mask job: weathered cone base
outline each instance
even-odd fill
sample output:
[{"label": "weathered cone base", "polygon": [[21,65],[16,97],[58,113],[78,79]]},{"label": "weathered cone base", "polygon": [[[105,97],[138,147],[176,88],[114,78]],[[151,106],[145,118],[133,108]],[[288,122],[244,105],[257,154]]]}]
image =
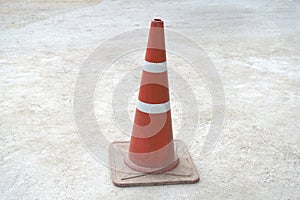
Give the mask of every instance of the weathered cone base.
[{"label": "weathered cone base", "polygon": [[179,159],[177,158],[171,163],[163,168],[159,168],[157,169],[142,167],[137,165],[131,161],[129,160],[127,156],[125,156],[124,159],[125,164],[129,167],[136,171],[140,172],[156,174],[163,173],[167,171],[169,171],[173,169],[178,165],[179,161]]},{"label": "weathered cone base", "polygon": [[180,162],[176,163],[179,164],[173,169],[160,174],[146,173],[136,171],[132,169],[125,164],[124,159],[127,155],[128,152],[129,142],[115,142],[110,144],[110,155],[111,173],[113,184],[120,187],[137,186],[162,185],[173,184],[180,184],[197,183],[199,180],[199,176],[194,165],[189,153],[185,145],[182,141],[174,140],[175,150],[176,148],[176,153],[180,159]]}]

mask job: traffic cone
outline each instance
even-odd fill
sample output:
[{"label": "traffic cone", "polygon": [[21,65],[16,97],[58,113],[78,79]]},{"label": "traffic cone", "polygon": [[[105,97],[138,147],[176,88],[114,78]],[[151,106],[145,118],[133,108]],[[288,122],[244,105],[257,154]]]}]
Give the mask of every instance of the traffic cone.
[{"label": "traffic cone", "polygon": [[131,168],[137,171],[148,173],[162,173],[172,169],[177,166],[179,159],[175,154],[172,130],[172,125],[169,94],[167,69],[166,64],[166,56],[164,36],[164,25],[162,20],[158,19],[154,19],[151,23],[148,42],[140,87],[139,90],[138,102],[136,110],[133,128],[129,147],[128,158],[125,158],[125,163]]},{"label": "traffic cone", "polygon": [[[109,146],[112,181],[115,185],[120,187],[133,186],[161,185],[168,184],[178,184],[197,183],[199,180],[199,176],[191,158],[187,148],[183,142],[179,140],[173,140],[172,125],[168,81],[168,77],[166,63],[166,55],[164,33],[164,24],[162,20],[158,19],[154,19],[151,23],[145,59],[139,91],[138,100],[130,142],[126,141],[115,141]],[[178,156],[180,154],[180,163]]]}]

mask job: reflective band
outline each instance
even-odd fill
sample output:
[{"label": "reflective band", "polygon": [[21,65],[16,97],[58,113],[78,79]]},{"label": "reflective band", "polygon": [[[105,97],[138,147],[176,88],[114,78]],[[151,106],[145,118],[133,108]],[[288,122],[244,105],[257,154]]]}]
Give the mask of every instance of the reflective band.
[{"label": "reflective band", "polygon": [[158,63],[153,63],[145,61],[145,63],[143,69],[145,71],[152,73],[161,73],[167,71],[167,69],[166,62]]},{"label": "reflective band", "polygon": [[145,113],[153,114],[157,114],[164,113],[170,110],[170,103],[169,101],[165,103],[159,104],[153,104],[145,103],[139,100],[138,99],[137,108],[137,109]]}]

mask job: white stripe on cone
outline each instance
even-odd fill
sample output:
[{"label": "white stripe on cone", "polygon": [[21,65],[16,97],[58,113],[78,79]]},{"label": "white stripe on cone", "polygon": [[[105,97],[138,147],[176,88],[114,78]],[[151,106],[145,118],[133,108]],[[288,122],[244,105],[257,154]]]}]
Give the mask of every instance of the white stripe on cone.
[{"label": "white stripe on cone", "polygon": [[153,104],[145,103],[139,100],[138,99],[137,108],[137,109],[145,113],[153,114],[157,114],[164,113],[170,110],[170,103],[169,101],[165,103],[159,104]]},{"label": "white stripe on cone", "polygon": [[158,63],[153,63],[145,61],[145,63],[143,69],[145,71],[152,73],[161,73],[167,71],[167,69],[166,62]]}]

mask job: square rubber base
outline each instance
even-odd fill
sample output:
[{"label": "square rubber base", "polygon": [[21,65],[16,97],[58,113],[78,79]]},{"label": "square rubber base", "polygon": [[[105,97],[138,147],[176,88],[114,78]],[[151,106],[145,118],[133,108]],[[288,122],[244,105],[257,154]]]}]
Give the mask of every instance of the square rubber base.
[{"label": "square rubber base", "polygon": [[163,185],[170,184],[182,184],[197,183],[199,180],[199,176],[194,165],[187,148],[183,142],[178,140],[174,140],[175,148],[176,153],[180,160],[178,166],[172,170],[166,172],[161,174],[150,174],[138,172],[133,170],[127,166],[124,162],[124,156],[127,156],[128,146],[129,148],[129,142],[115,142],[110,144],[110,159],[111,169],[112,181],[115,185],[120,187],[137,186]]}]

